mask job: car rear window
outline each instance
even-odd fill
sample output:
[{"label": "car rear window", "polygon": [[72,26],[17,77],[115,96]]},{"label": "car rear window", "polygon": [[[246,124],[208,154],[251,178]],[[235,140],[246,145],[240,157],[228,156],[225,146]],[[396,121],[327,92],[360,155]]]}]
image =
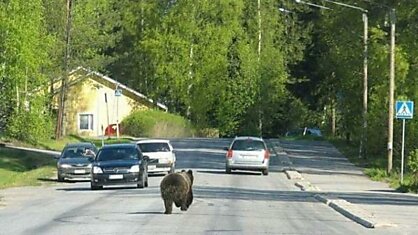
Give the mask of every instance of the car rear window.
[{"label": "car rear window", "polygon": [[121,160],[134,160],[138,159],[138,152],[133,148],[109,148],[107,149],[101,149],[98,154],[96,160],[98,161],[102,161]]},{"label": "car rear window", "polygon": [[247,139],[245,140],[235,140],[232,146],[232,150],[251,151],[265,150],[265,146],[264,142],[257,140]]},{"label": "car rear window", "polygon": [[141,151],[141,152],[145,153],[150,152],[169,152],[170,150],[168,143],[139,143],[138,145]]}]

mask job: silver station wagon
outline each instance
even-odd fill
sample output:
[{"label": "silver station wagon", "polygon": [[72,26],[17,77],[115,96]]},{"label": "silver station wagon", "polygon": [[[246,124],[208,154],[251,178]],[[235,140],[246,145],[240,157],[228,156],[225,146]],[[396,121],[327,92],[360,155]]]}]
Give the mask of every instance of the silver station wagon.
[{"label": "silver station wagon", "polygon": [[263,175],[268,175],[269,167],[269,162],[270,154],[266,145],[262,138],[255,137],[236,137],[232,142],[229,147],[224,150],[227,150],[226,157],[226,173],[231,173],[231,170],[242,170],[261,171]]}]

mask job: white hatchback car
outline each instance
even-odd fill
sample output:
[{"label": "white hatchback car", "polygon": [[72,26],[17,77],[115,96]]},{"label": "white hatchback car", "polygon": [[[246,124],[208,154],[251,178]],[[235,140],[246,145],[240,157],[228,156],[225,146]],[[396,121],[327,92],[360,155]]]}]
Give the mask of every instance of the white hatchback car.
[{"label": "white hatchback car", "polygon": [[236,137],[232,142],[228,149],[226,148],[227,152],[226,157],[226,173],[231,173],[231,170],[237,170],[235,169],[246,170],[250,170],[261,171],[263,175],[268,175],[270,154],[266,145],[262,138],[254,137]]},{"label": "white hatchback car", "polygon": [[143,154],[144,155],[149,157],[150,159],[148,163],[148,173],[155,173],[166,172],[171,173],[175,171],[176,157],[171,144],[169,140],[153,139],[143,140],[137,141],[137,144]]}]

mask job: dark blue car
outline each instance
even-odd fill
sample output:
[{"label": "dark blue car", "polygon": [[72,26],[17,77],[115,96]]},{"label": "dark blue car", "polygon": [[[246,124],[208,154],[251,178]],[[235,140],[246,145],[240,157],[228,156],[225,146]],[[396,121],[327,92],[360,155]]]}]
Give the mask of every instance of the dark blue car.
[{"label": "dark blue car", "polygon": [[107,145],[101,148],[94,160],[91,172],[91,189],[94,190],[101,189],[107,185],[119,185],[134,184],[139,188],[148,187],[148,177],[147,166],[149,158],[143,155],[138,146],[132,143],[133,144],[117,144]]}]

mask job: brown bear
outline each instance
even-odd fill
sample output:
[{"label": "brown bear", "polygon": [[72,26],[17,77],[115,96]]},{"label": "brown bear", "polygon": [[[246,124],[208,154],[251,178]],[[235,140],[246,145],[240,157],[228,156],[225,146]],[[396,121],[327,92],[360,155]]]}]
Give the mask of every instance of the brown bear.
[{"label": "brown bear", "polygon": [[172,214],[172,207],[173,201],[176,207],[180,207],[182,211],[186,211],[192,203],[193,199],[192,187],[193,183],[193,179],[194,179],[192,170],[187,171],[183,170],[181,172],[171,173],[164,177],[160,184],[161,196],[164,201],[165,209],[164,214]]}]

